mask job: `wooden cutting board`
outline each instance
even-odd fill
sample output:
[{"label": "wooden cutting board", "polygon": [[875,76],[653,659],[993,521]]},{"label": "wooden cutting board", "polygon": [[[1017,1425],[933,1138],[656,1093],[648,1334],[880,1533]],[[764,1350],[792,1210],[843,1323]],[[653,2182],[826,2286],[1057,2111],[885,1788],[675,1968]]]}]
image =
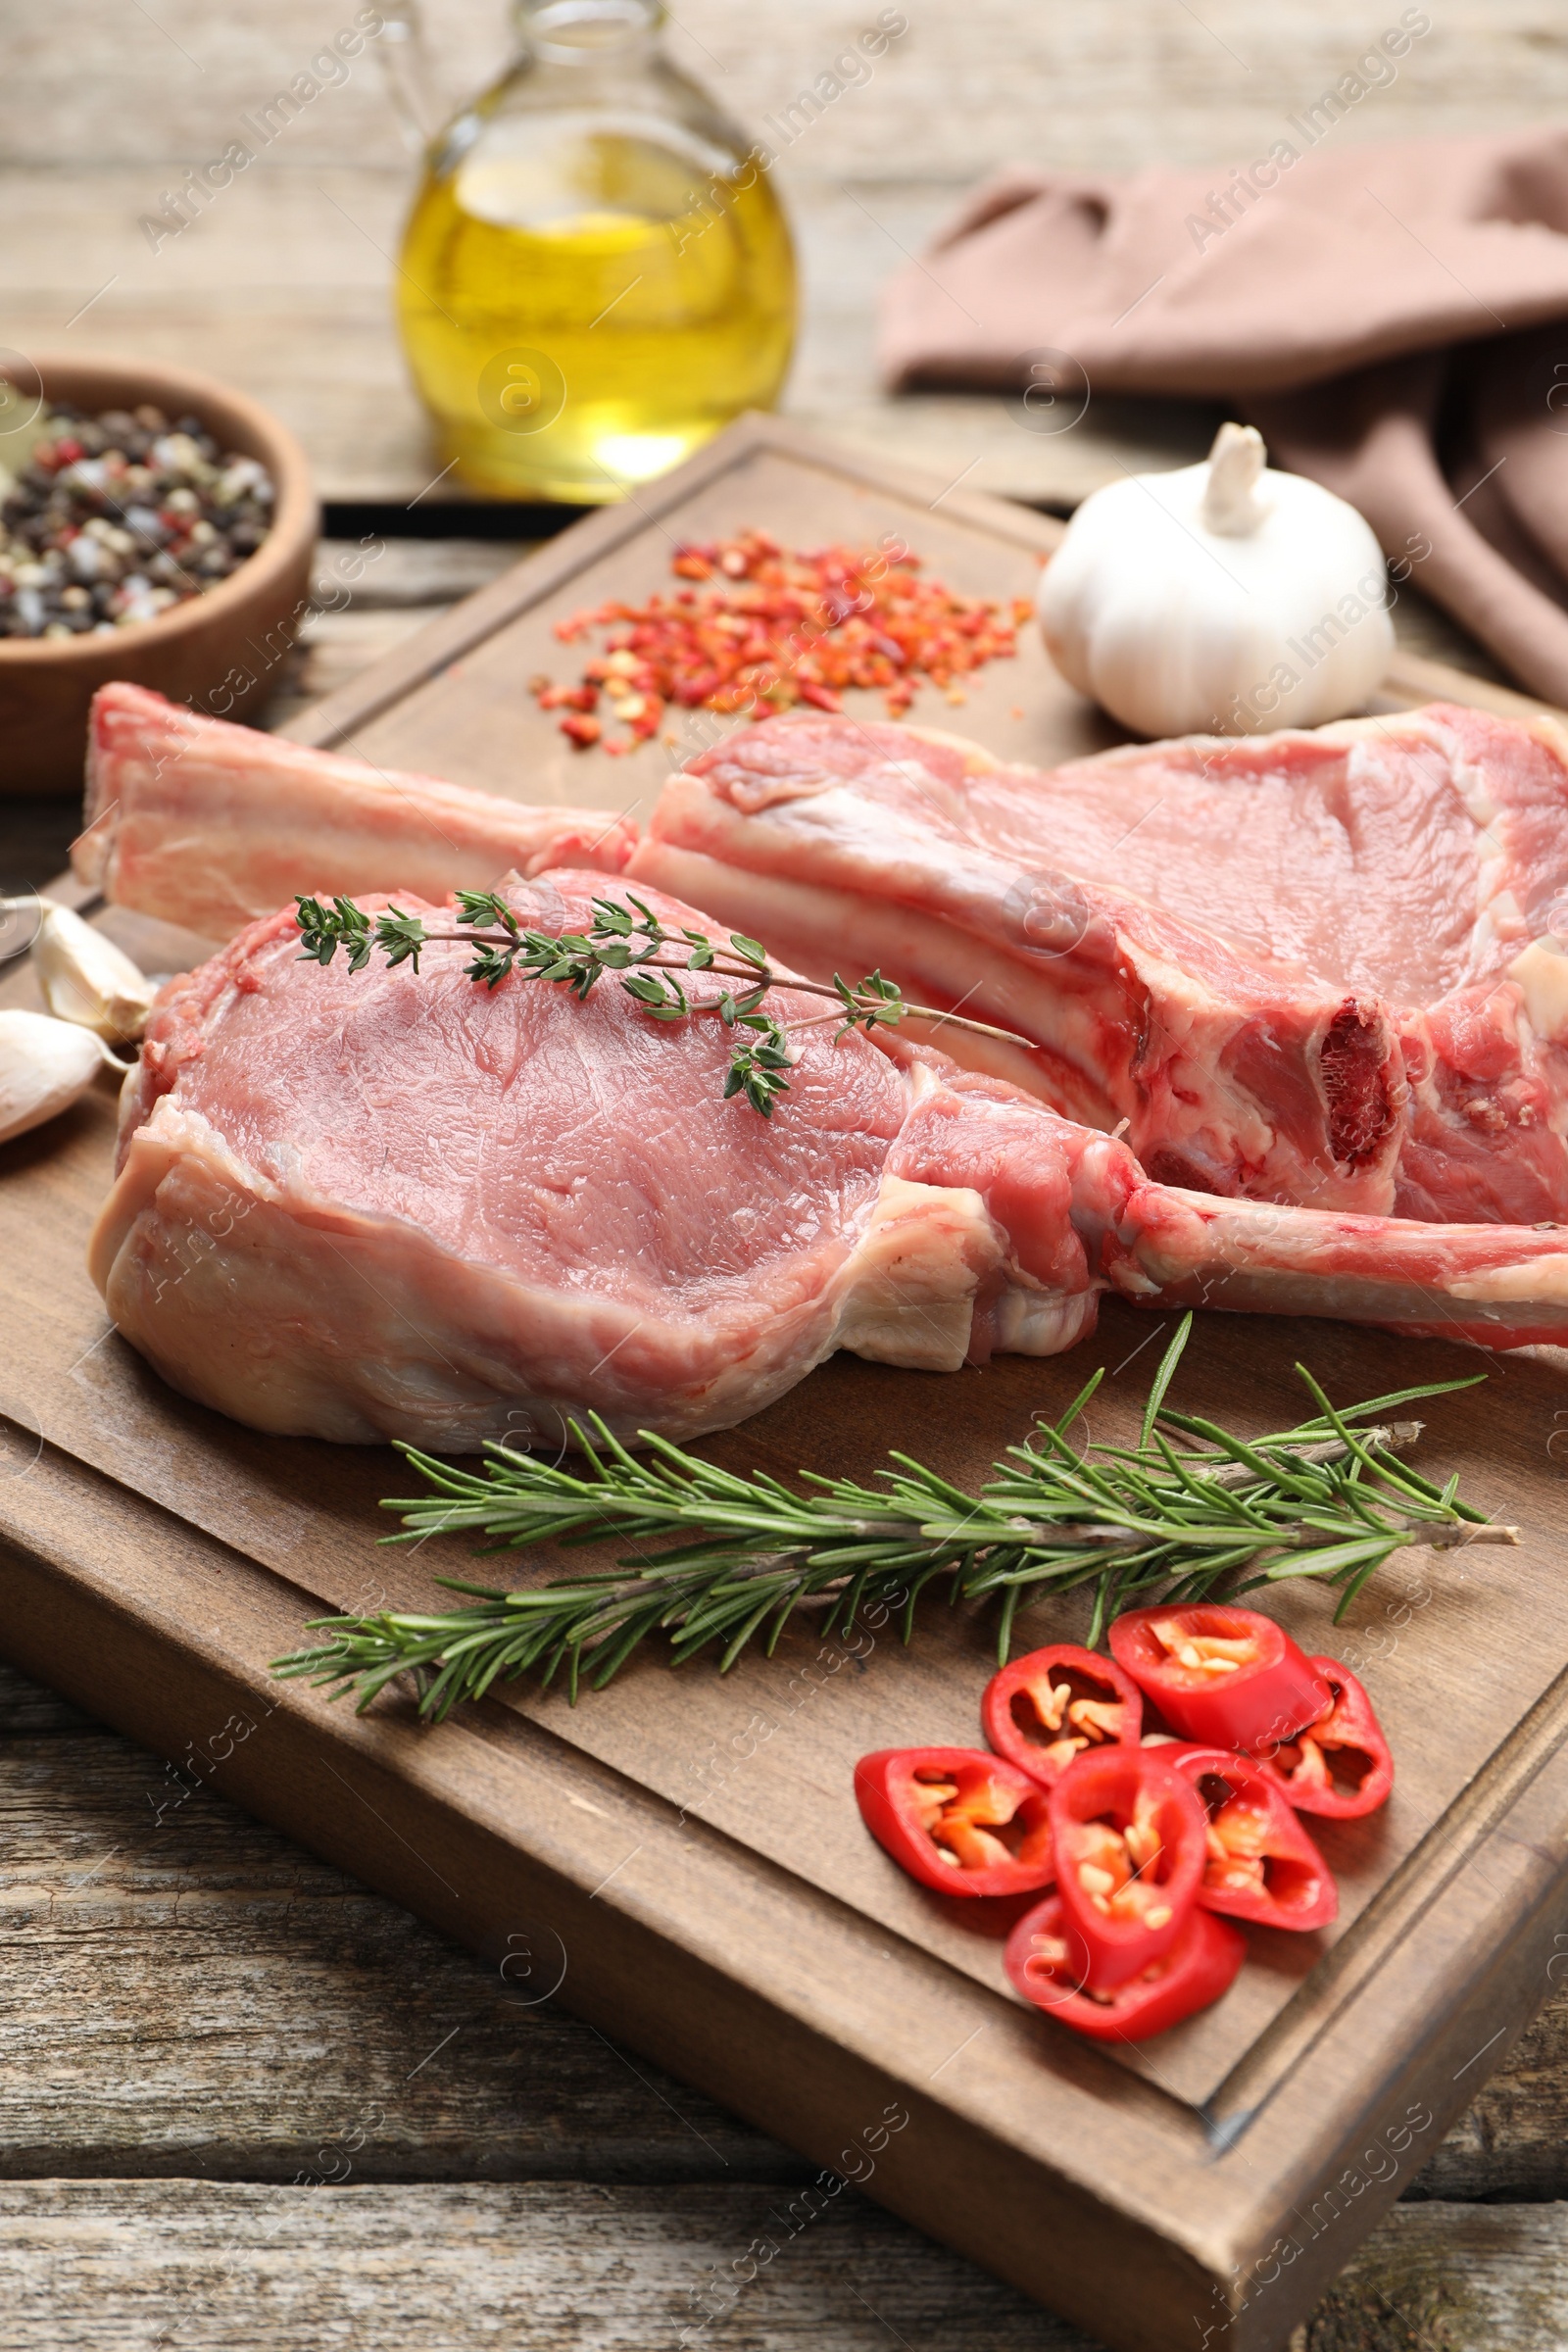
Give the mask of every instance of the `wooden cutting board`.
[{"label": "wooden cutting board", "polygon": [[[376,1498],[411,1485],[391,1452],[264,1439],[173,1396],[118,1339],[82,1270],[85,1236],[108,1182],[114,1120],[109,1092],[0,1152],[6,1345],[0,1354],[0,1649],[170,1759],[168,1807],[200,1779],[421,1912],[540,1999],[557,1997],[819,2160],[823,2182],[693,2299],[692,2341],[849,2180],[1121,2347],[1278,2346],[1534,2013],[1568,1918],[1568,1638],[1558,1453],[1568,1443],[1568,1385],[1547,1353],[1499,1357],[1327,1325],[1204,1316],[1181,1374],[1178,1402],[1250,1430],[1300,1417],[1299,1355],[1341,1399],[1486,1366],[1488,1388],[1433,1406],[1421,1463],[1525,1532],[1518,1551],[1402,1555],[1334,1632],[1324,1596],[1294,1588],[1279,1609],[1307,1647],[1343,1655],[1370,1687],[1399,1762],[1394,1800],[1370,1823],[1322,1826],[1344,1903],[1337,1929],[1315,1938],[1253,1935],[1244,1975],[1217,2007],[1142,2050],[1106,2055],[1023,2008],[1005,1987],[996,1921],[913,1886],[863,1835],[850,1794],[854,1758],[879,1745],[978,1741],[977,1702],[992,1660],[989,1623],[927,1605],[910,1651],[885,1627],[830,1642],[799,1624],[771,1661],[747,1657],[731,1675],[644,1655],[604,1694],[506,1691],[431,1730],[393,1695],[363,1720],[267,1670],[319,1609],[430,1604],[433,1575],[474,1573],[461,1545],[384,1551]],[[956,588],[996,597],[1026,594],[1062,526],[1004,504],[883,471],[769,420],[749,419],[631,505],[585,520],[295,725],[309,739],[522,798],[646,809],[680,745],[620,760],[572,753],[526,688],[535,671],[571,672],[552,624],[568,611],[662,585],[673,543],[760,524],[794,545],[902,539]],[[1111,1304],[1097,1340],[1064,1358],[931,1377],[840,1359],[709,1452],[731,1466],[870,1474],[895,1445],[967,1483],[1104,1362],[1094,1439],[1131,1432],[1166,1323]],[[1018,660],[987,670],[958,710],[928,690],[911,714],[1044,764],[1110,739],[1024,632]],[[1523,712],[1525,700],[1406,657],[1391,671],[1381,708],[1442,696]],[[112,909],[96,916],[152,970],[182,969],[201,943]],[[1076,1636],[1076,1610],[1046,1603],[1020,1621],[1024,1643]],[[0,1003],[36,1001],[26,962],[8,967]]]}]

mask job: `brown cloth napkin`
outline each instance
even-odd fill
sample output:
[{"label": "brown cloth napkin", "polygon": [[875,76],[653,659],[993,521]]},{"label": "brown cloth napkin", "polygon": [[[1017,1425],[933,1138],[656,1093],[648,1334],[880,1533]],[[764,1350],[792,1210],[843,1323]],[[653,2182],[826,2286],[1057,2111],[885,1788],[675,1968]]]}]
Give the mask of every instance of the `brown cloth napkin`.
[{"label": "brown cloth napkin", "polygon": [[1156,169],[1115,179],[1015,168],[980,189],[923,259],[898,274],[884,292],[880,357],[888,385],[1025,386],[1039,354],[1052,351],[1064,403],[1072,391],[1214,398],[1262,430],[1275,463],[1317,478],[1362,511],[1395,567],[1451,612],[1532,692],[1568,705],[1568,130],[1316,150],[1311,120],[1287,120],[1270,151],[1234,171]]}]

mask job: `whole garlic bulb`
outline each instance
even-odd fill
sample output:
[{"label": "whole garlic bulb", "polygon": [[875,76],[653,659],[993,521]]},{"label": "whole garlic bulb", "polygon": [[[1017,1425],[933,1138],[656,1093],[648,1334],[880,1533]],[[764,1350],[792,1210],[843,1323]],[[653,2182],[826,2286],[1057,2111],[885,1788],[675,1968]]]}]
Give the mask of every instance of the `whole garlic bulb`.
[{"label": "whole garlic bulb", "polygon": [[1266,451],[1256,428],[1226,423],[1202,465],[1109,483],[1084,501],[1043,575],[1037,607],[1047,648],[1061,674],[1131,729],[1152,736],[1200,732],[1241,734],[1320,723],[1362,708],[1383,675],[1395,645],[1382,554],[1369,525],[1349,504],[1302,476],[1266,469]]},{"label": "whole garlic bulb", "polygon": [[88,1028],[26,1009],[0,1009],[0,1144],[57,1116],[78,1099],[106,1067],[122,1073],[126,1066],[116,1059],[99,1037]]},{"label": "whole garlic bulb", "polygon": [[33,963],[49,1010],[60,1019],[89,1028],[108,1044],[129,1044],[140,1037],[156,991],[129,956],[72,910],[48,898],[39,898],[42,919],[32,949]]}]

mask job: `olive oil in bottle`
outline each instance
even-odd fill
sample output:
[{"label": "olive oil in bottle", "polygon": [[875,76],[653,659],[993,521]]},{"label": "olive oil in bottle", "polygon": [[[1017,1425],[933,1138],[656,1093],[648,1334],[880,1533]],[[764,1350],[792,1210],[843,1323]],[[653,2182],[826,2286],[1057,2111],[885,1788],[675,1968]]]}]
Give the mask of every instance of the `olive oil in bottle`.
[{"label": "olive oil in bottle", "polygon": [[433,142],[399,258],[398,298],[402,334],[417,387],[436,423],[444,457],[467,484],[493,495],[582,503],[608,503],[673,465],[745,408],[772,406],[788,368],[797,318],[794,259],[789,231],[760,157],[661,53],[659,0],[518,0],[521,60]]}]

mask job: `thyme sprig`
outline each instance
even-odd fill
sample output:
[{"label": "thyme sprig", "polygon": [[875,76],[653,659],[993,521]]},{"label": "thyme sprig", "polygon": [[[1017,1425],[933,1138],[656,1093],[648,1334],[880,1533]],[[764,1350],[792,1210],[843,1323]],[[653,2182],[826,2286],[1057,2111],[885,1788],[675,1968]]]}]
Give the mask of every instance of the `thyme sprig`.
[{"label": "thyme sprig", "polygon": [[1186,1316],[1157,1369],[1137,1446],[1076,1446],[1068,1434],[1104,1377],[1099,1369],[1057,1422],[1041,1421],[972,1494],[899,1451],[875,1487],[805,1473],[805,1494],[763,1473],[742,1478],[644,1432],[647,1457],[635,1458],[595,1416],[588,1432],[571,1425],[586,1467],[568,1469],[496,1444],[479,1472],[402,1448],[432,1492],[382,1503],[403,1516],[399,1544],[463,1531],[483,1533],[490,1550],[607,1540],[671,1548],[621,1560],[610,1571],[514,1592],[440,1578],[472,1605],[430,1613],[391,1611],[310,1621],[320,1642],[274,1662],[275,1673],[357,1693],[362,1712],[398,1674],[414,1673],[428,1719],[525,1672],[602,1688],[651,1634],[667,1633],[676,1663],[717,1643],[723,1671],[760,1636],[769,1653],[798,1607],[824,1605],[823,1631],[848,1630],[868,1612],[894,1611],[908,1642],[922,1592],[945,1580],[949,1602],[999,1602],[998,1657],[1006,1660],[1019,1605],[1087,1585],[1094,1589],[1091,1645],[1119,1609],[1162,1597],[1180,1602],[1311,1576],[1341,1589],[1337,1621],[1382,1564],[1402,1547],[1517,1542],[1458,1495],[1456,1476],[1440,1488],[1396,1458],[1423,1425],[1386,1417],[1414,1400],[1475,1386],[1475,1379],[1426,1384],[1337,1410],[1304,1367],[1296,1368],[1319,1411],[1293,1429],[1246,1442],[1209,1420],[1172,1411],[1164,1400],[1192,1325]]},{"label": "thyme sprig", "polygon": [[[417,973],[421,952],[432,944],[459,943],[474,950],[465,975],[492,990],[514,974],[567,987],[582,1002],[608,972],[620,975],[620,985],[648,1017],[669,1023],[712,1015],[738,1034],[723,1090],[725,1100],[743,1091],[754,1110],[770,1117],[774,1098],[788,1091],[792,1034],[836,1019],[837,1033],[896,1026],[909,1015],[1027,1046],[1030,1040],[978,1020],[906,1004],[899,987],[875,970],[852,985],[836,973],[830,985],[777,974],[760,942],[736,933],[723,945],[696,928],[669,929],[629,890],[626,903],[596,899],[589,932],[553,934],[523,926],[500,895],[461,890],[455,894],[460,929],[438,932],[395,906],[372,918],[348,898],[297,898],[302,958],[326,966],[344,950],[351,973],[359,973],[379,951],[391,969],[408,961]],[[780,986],[832,1001],[836,1010],[812,1020],[784,1023],[763,1007],[770,991]],[[710,973],[721,986],[715,996],[698,998],[675,974]]]}]

